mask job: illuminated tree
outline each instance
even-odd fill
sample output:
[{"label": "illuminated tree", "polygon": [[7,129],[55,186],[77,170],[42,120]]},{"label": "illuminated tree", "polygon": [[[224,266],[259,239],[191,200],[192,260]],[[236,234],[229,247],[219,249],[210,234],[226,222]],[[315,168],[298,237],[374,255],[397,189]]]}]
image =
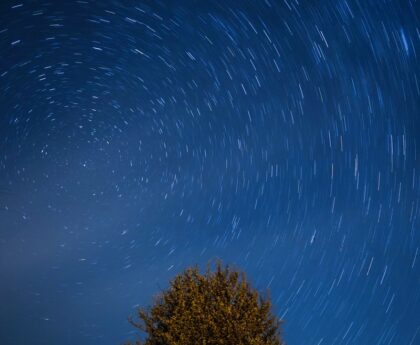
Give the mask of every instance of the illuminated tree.
[{"label": "illuminated tree", "polygon": [[137,340],[134,344],[155,345],[284,345],[281,336],[281,321],[271,312],[271,303],[269,297],[263,297],[247,282],[245,274],[233,269],[218,262],[214,273],[209,266],[203,276],[196,267],[188,269],[174,278],[171,282],[169,288],[157,295],[153,307],[138,310],[138,323],[130,319],[131,324],[145,333],[147,338],[143,341]]}]

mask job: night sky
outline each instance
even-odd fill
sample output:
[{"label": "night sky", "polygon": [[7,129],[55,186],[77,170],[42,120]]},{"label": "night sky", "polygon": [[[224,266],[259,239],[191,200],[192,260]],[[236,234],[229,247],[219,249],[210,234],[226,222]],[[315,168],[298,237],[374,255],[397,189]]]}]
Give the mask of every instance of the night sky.
[{"label": "night sky", "polygon": [[254,286],[264,292],[269,287],[276,314],[285,320],[285,339],[289,345],[371,344],[420,345],[420,4],[414,0],[342,0],[104,1],[38,0],[21,2],[1,0],[0,9],[0,344],[118,344],[135,336],[126,319],[137,307],[151,304],[153,295],[166,288],[170,279],[190,265],[204,267],[208,261],[217,257],[246,271]]}]

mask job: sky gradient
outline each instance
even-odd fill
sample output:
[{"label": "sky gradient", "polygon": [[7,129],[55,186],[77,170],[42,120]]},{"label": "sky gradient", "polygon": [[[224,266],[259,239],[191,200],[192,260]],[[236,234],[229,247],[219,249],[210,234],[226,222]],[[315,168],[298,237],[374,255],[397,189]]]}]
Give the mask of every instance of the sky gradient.
[{"label": "sky gradient", "polygon": [[150,305],[152,296],[167,286],[169,279],[190,265],[202,266],[217,257],[246,271],[255,288],[270,289],[276,313],[284,319],[287,345],[420,345],[420,75],[419,1],[299,1],[295,0],[271,1],[2,1],[0,5],[0,344],[118,344],[134,336],[127,319],[137,305]]}]

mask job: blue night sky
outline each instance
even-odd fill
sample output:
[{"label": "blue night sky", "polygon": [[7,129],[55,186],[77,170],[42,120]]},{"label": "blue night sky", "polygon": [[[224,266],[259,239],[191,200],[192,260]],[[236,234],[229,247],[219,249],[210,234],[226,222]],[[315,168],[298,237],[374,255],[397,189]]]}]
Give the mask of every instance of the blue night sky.
[{"label": "blue night sky", "polygon": [[52,0],[0,1],[0,344],[118,344],[135,336],[126,318],[139,306],[151,304],[153,295],[166,287],[170,279],[190,265],[202,266],[217,257],[246,271],[254,286],[263,291],[270,289],[275,312],[285,320],[285,339],[288,345],[420,345],[420,55],[419,2],[414,0],[337,0],[307,1],[290,0],[192,1]]}]

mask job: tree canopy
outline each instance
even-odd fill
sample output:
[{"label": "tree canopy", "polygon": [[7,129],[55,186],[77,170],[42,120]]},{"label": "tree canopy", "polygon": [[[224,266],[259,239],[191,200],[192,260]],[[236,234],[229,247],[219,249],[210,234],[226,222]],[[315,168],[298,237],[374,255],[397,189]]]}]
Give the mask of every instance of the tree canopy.
[{"label": "tree canopy", "polygon": [[132,325],[146,334],[146,340],[136,340],[135,345],[284,345],[281,335],[281,322],[272,312],[272,308],[269,296],[264,297],[249,284],[244,273],[218,262],[214,273],[209,265],[205,273],[201,274],[197,267],[189,268],[177,276],[171,281],[168,289],[157,295],[153,305],[146,309],[142,308],[138,309],[138,321],[129,320]]}]

